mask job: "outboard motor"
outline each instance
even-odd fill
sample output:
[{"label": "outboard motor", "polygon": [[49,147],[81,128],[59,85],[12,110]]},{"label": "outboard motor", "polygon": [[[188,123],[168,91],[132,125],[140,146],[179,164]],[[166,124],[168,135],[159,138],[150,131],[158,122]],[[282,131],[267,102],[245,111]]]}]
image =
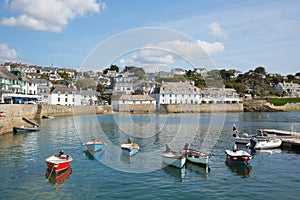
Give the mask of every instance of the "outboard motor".
[{"label": "outboard motor", "polygon": [[166,145],[166,152],[170,152],[171,150],[167,144]]},{"label": "outboard motor", "polygon": [[130,143],[132,143],[132,139],[130,138],[128,138],[127,142]]},{"label": "outboard motor", "polygon": [[234,144],[232,147],[233,152],[239,151],[238,150],[238,148],[237,144]]},{"label": "outboard motor", "polygon": [[254,149],[257,143],[257,140],[255,136],[252,136],[250,140],[250,147]]}]

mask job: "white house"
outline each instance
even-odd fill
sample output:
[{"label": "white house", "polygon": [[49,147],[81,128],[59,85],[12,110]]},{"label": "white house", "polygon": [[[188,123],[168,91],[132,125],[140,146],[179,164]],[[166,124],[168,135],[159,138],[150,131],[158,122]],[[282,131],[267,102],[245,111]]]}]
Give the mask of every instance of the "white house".
[{"label": "white house", "polygon": [[99,95],[100,97],[100,93],[94,90],[90,89],[86,90],[82,90],[81,93],[81,105],[96,105],[99,100],[98,99]]},{"label": "white house", "polygon": [[50,101],[52,105],[57,105],[74,106],[80,106],[81,104],[81,95],[72,88],[62,85],[58,85],[50,94]]},{"label": "white house", "polygon": [[134,92],[134,88],[136,84],[137,86],[140,82],[138,77],[121,77],[119,78],[114,78],[113,89],[113,95],[115,96],[123,94],[132,94]]},{"label": "white house", "polygon": [[181,68],[174,68],[171,70],[171,74],[174,76],[175,75],[184,75],[185,74],[185,70]]},{"label": "white house", "polygon": [[199,74],[203,77],[206,77],[208,72],[206,68],[194,68],[194,73]]},{"label": "white house", "polygon": [[275,86],[275,90],[279,92],[285,92],[291,96],[298,96],[299,98],[300,94],[300,85],[292,82],[290,83],[282,82],[284,83],[279,83],[276,85]]},{"label": "white house", "polygon": [[154,97],[159,105],[164,104],[202,104],[225,103],[238,103],[242,102],[238,95],[234,89],[216,88],[211,88],[201,89],[194,86],[187,82],[165,82],[158,88],[155,91],[151,96]]}]

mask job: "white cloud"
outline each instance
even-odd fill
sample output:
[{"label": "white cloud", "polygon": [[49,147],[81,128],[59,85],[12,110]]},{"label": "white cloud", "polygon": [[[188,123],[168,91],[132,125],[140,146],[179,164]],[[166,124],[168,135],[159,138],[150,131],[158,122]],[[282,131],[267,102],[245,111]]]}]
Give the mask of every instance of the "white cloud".
[{"label": "white cloud", "polygon": [[224,49],[224,45],[222,43],[218,42],[211,43],[204,41],[198,40],[196,41],[197,43],[209,56],[214,55],[223,51]]},{"label": "white cloud", "polygon": [[7,44],[0,44],[0,61],[15,60],[19,55],[21,53],[12,48],[9,48]]},{"label": "white cloud", "polygon": [[2,18],[0,24],[7,26],[17,27],[42,31],[58,32],[62,31],[64,27],[68,25],[69,21],[74,19],[77,17],[83,16],[100,12],[106,8],[106,4],[101,2],[97,2],[97,0],[12,0],[9,5],[11,9],[19,13],[19,16],[15,17]]},{"label": "white cloud", "polygon": [[215,22],[214,22],[210,24],[209,23],[208,27],[210,31],[211,34],[218,37],[227,38],[229,33],[221,28],[219,23]]},{"label": "white cloud", "polygon": [[203,63],[211,63],[211,59],[210,56],[222,52],[224,49],[224,44],[217,42],[211,43],[204,41],[198,40],[193,42],[187,41],[175,40],[173,41],[168,41],[162,42],[155,44],[149,44],[140,50],[133,53],[132,54],[120,59],[118,64],[121,66],[131,66],[144,67],[148,71],[158,71],[164,69],[170,68],[170,66],[176,62],[184,62],[188,65],[188,62],[195,64],[200,62]]}]

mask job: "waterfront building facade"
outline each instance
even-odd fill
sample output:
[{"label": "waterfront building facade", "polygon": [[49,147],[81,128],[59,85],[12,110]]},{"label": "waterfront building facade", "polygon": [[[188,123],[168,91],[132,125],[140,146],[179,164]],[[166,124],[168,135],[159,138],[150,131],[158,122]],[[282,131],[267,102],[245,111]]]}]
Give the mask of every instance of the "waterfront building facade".
[{"label": "waterfront building facade", "polygon": [[31,80],[27,78],[21,78],[11,73],[6,69],[8,68],[0,68],[0,99],[1,103],[6,103],[10,104],[15,103],[19,104],[26,103],[35,103],[37,102],[39,97],[37,94],[37,84]]},{"label": "waterfront building facade", "polygon": [[73,106],[80,106],[81,104],[81,95],[72,88],[68,87],[64,85],[57,85],[50,94],[50,101],[52,105],[56,105]]},{"label": "waterfront building facade", "polygon": [[156,99],[158,105],[166,104],[170,105],[171,104],[214,104],[218,103],[227,104],[241,103],[242,101],[239,96],[234,89],[218,88],[207,88],[201,89],[194,86],[188,82],[163,82],[160,87],[155,89],[154,93],[150,95]]},{"label": "waterfront building facade", "polygon": [[113,111],[124,112],[155,112],[156,108],[156,100],[152,97],[148,95],[134,95],[124,94],[122,95],[113,97],[112,101],[112,105]]}]

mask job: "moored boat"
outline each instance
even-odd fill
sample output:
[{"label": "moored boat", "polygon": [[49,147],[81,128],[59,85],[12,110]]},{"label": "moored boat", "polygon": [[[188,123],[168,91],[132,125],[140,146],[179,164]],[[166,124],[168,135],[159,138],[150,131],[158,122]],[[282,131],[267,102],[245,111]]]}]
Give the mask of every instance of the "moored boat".
[{"label": "moored boat", "polygon": [[225,150],[226,157],[229,161],[237,163],[247,163],[251,158],[252,160],[252,157],[247,151],[243,150],[238,150],[236,145],[234,145],[233,148],[233,150]]},{"label": "moored boat", "polygon": [[187,147],[189,147],[189,143],[188,145],[187,143],[181,152],[181,153],[186,156],[187,161],[203,165],[208,165],[209,158],[208,154],[201,152],[198,150],[190,148]]},{"label": "moored boat", "polygon": [[26,132],[34,131],[38,131],[39,129],[39,127],[37,126],[28,127],[22,126],[14,126],[13,128],[13,132],[24,132],[28,131]]},{"label": "moored boat", "polygon": [[178,168],[182,168],[184,165],[186,161],[186,156],[180,152],[172,151],[166,144],[166,151],[163,151],[162,154],[162,160],[165,164],[173,166]]},{"label": "moored boat", "polygon": [[251,141],[253,139],[251,139],[249,143],[247,143],[246,147],[250,148],[251,149],[257,150],[264,149],[268,149],[279,148],[281,146],[282,142],[282,140],[275,138],[272,138],[268,139],[264,141],[259,141],[259,140],[255,142]]},{"label": "moored boat", "polygon": [[55,118],[55,117],[48,115],[43,115],[42,118],[45,119],[51,119]]},{"label": "moored boat", "polygon": [[235,138],[234,139],[235,143],[240,144],[245,144],[249,143],[252,137],[255,136],[258,142],[259,141],[266,141],[270,139],[293,139],[297,137],[293,136],[289,136],[272,134],[268,134],[259,132],[258,134],[250,135],[246,133],[244,133],[240,136],[234,134]]},{"label": "moored boat", "polygon": [[92,140],[86,142],[84,145],[89,151],[98,151],[103,148],[106,144],[102,141],[96,139],[92,139]]},{"label": "moored boat", "polygon": [[123,153],[126,154],[130,156],[136,154],[139,150],[139,145],[136,143],[131,141],[131,140],[129,137],[128,141],[125,142],[121,144],[121,148]]},{"label": "moored boat", "polygon": [[62,150],[59,155],[56,154],[51,156],[46,159],[46,162],[48,169],[55,173],[57,173],[66,169],[70,167],[70,164],[72,160],[73,160],[71,156],[67,154],[64,154]]}]

